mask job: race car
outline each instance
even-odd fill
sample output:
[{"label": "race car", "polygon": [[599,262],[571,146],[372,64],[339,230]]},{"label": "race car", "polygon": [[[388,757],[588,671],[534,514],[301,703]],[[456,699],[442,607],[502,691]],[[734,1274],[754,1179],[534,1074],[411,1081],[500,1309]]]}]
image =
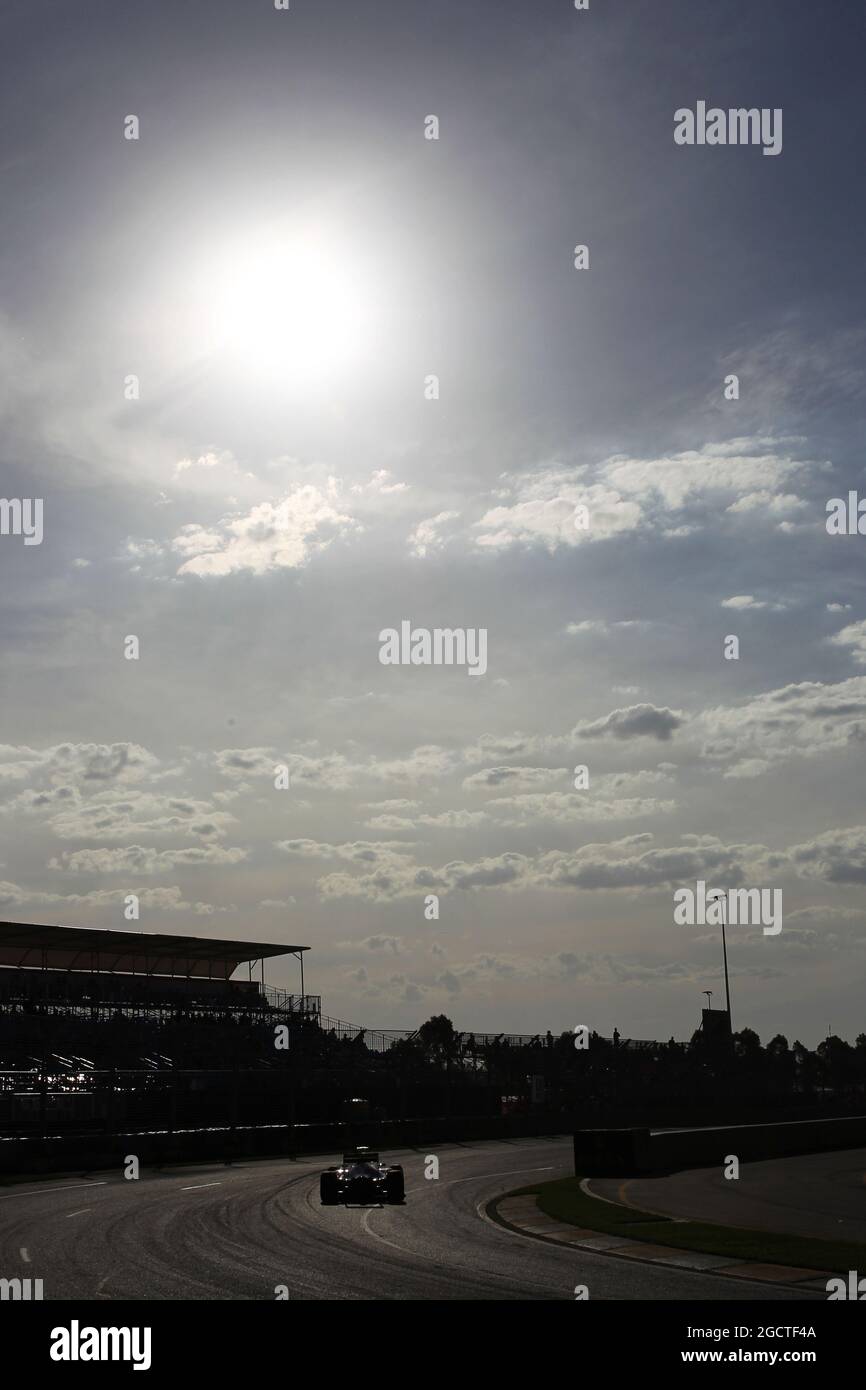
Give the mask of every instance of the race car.
[{"label": "race car", "polygon": [[364,1146],[360,1146],[344,1154],[341,1165],[327,1168],[320,1176],[320,1200],[322,1205],[387,1203],[400,1205],[405,1199],[403,1166],[382,1164],[378,1153]]}]

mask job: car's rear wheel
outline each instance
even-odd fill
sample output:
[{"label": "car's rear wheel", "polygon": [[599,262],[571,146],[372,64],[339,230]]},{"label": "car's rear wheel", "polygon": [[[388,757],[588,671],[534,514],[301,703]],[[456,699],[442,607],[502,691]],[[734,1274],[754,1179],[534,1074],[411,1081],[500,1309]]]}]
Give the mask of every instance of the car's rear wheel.
[{"label": "car's rear wheel", "polygon": [[336,1205],[338,1202],[338,1176],[336,1171],[326,1171],[320,1175],[320,1201],[322,1205]]},{"label": "car's rear wheel", "polygon": [[389,1203],[403,1203],[405,1199],[404,1173],[402,1167],[396,1166],[388,1170],[386,1181],[386,1192]]}]

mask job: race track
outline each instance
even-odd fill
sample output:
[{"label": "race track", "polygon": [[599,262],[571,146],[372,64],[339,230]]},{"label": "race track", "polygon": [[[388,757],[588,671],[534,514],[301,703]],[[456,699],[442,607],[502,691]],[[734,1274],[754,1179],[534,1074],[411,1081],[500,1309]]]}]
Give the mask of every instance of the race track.
[{"label": "race track", "polygon": [[117,1173],[63,1178],[0,1189],[0,1277],[42,1278],[45,1300],[274,1300],[277,1286],[285,1285],[292,1300],[572,1300],[575,1284],[586,1284],[591,1299],[722,1300],[802,1300],[818,1296],[581,1252],[511,1233],[482,1216],[482,1205],[492,1197],[536,1179],[545,1180],[570,1173],[570,1140],[542,1140],[438,1146],[439,1180],[424,1180],[424,1151],[388,1152],[387,1159],[405,1164],[407,1205],[393,1208],[321,1208],[318,1198],[318,1173],[334,1156],[292,1162],[284,1159],[149,1172],[130,1182]]},{"label": "race track", "polygon": [[866,1150],[858,1149],[787,1157],[741,1164],[738,1180],[725,1179],[720,1165],[680,1172],[667,1176],[627,1180],[623,1183],[610,1180],[594,1180],[593,1189],[614,1199],[624,1200],[639,1208],[688,1219],[823,1239],[866,1243]]}]

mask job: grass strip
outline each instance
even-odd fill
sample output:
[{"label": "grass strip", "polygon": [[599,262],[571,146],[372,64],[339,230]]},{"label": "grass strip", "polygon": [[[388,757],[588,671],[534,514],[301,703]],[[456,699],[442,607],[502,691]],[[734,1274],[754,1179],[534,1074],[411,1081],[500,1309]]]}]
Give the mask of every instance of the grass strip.
[{"label": "grass strip", "polygon": [[522,1188],[508,1195],[534,1194],[540,1211],[555,1219],[602,1234],[621,1235],[624,1240],[637,1240],[684,1250],[728,1257],[734,1263],[747,1260],[842,1273],[866,1267],[866,1244],[841,1241],[833,1241],[690,1221],[678,1221],[592,1198],[580,1190],[578,1177],[570,1177]]}]

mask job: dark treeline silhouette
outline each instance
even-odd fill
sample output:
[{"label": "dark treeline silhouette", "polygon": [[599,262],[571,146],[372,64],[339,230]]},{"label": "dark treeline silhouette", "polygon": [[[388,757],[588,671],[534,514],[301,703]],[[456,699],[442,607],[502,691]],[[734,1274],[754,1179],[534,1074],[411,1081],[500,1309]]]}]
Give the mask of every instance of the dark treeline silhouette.
[{"label": "dark treeline silhouette", "polygon": [[[347,1103],[354,1097],[372,1119],[541,1113],[566,1130],[575,1126],[730,1122],[851,1112],[866,1110],[866,1032],[852,1044],[834,1035],[812,1049],[778,1035],[763,1045],[752,1028],[719,1037],[699,1029],[688,1042],[630,1040],[615,1030],[612,1040],[591,1032],[581,1048],[572,1033],[525,1036],[459,1033],[444,1014],[429,1019],[412,1034],[375,1051],[363,1029],[350,1036],[308,1018],[261,1010],[206,1008],[191,999],[153,1018],[116,1009],[108,1018],[35,1006],[0,1009],[0,1094],[42,1087],[59,1092],[111,1093],[111,1112],[132,1121],[139,1112],[157,1115],[159,1095],[170,1095],[190,1121],[218,1119],[229,1103],[245,1122],[331,1122],[345,1117]],[[282,1021],[287,1027],[287,1047],[275,1046],[275,1027]],[[14,1118],[11,1106],[0,1107],[0,1123],[10,1124]],[[244,1078],[228,1086],[226,1075]]]}]

